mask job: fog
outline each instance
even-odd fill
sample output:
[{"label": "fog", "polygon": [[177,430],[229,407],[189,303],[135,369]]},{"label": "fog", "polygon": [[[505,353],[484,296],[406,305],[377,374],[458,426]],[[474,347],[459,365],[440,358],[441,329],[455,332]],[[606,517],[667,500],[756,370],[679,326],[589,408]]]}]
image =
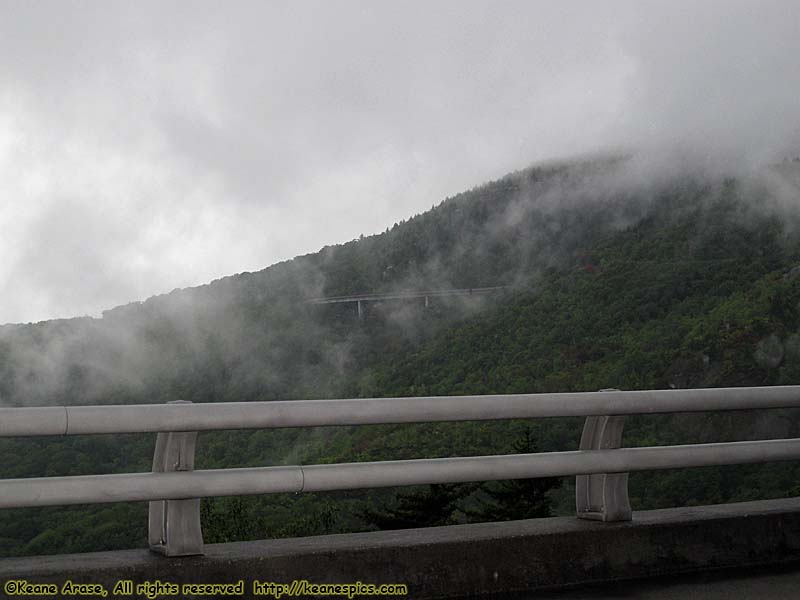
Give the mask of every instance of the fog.
[{"label": "fog", "polygon": [[322,2],[239,2],[234,5],[206,2],[4,2],[0,1],[0,280],[0,323],[99,314],[105,308],[241,271],[254,271],[281,260],[381,230],[462,190],[538,161],[607,151],[636,153],[644,180],[685,167],[731,173],[759,171],[766,165],[800,154],[800,68],[800,4],[793,2],[561,2],[448,2],[430,3]]}]

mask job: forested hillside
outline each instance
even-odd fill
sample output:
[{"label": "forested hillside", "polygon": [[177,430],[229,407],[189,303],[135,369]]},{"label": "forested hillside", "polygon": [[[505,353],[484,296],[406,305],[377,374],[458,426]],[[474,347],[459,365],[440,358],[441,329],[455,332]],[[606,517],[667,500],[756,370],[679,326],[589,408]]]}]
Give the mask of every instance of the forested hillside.
[{"label": "forested hillside", "polygon": [[[507,393],[790,384],[800,380],[800,196],[792,164],[747,177],[645,176],[632,159],[617,158],[531,168],[449,198],[433,209],[374,236],[365,237],[253,273],[246,273],[106,311],[101,319],[86,318],[0,327],[0,405],[163,402],[180,398],[199,402],[345,397]],[[540,452],[577,448],[580,420],[555,419],[524,422],[353,427],[202,434],[199,441],[198,468],[500,453],[516,451],[522,438],[533,439]],[[410,502],[401,489],[205,501],[204,518],[208,541],[366,529],[371,523],[364,515]],[[0,556],[143,546],[146,534],[145,504],[3,511],[0,515]],[[3,478],[149,470],[154,435],[0,440]],[[639,474],[630,477],[634,509],[796,494],[800,468],[788,463],[766,467],[754,466]],[[742,439],[752,436],[800,437],[800,427],[790,410],[755,414],[640,417],[629,419],[624,442],[635,445]],[[349,305],[314,305],[307,301],[315,297],[377,291],[482,287],[507,285],[505,293],[476,299],[435,299],[429,308],[411,300],[371,305],[362,321]],[[470,519],[488,492],[475,486],[461,489],[443,508],[449,523]],[[571,481],[548,492],[556,512],[570,512]]]}]

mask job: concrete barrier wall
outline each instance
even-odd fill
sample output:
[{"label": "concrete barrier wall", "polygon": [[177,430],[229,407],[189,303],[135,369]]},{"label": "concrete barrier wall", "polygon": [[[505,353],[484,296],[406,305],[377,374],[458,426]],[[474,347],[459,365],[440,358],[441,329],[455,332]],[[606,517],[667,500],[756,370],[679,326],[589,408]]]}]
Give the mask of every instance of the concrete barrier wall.
[{"label": "concrete barrier wall", "polygon": [[[297,579],[317,583],[406,583],[411,598],[442,598],[533,591],[592,582],[607,581],[736,566],[773,564],[800,561],[800,498],[723,505],[636,512],[632,522],[604,523],[563,517],[503,523],[490,523],[424,529],[207,545],[204,557],[168,559],[138,550],[0,560],[0,595],[9,579],[62,586],[66,581],[104,584],[110,598],[145,598],[146,594],[114,595],[112,591],[119,580],[130,580],[135,584],[158,581],[179,584],[190,582],[221,583],[244,582],[244,595],[233,596],[251,598],[276,597],[254,593],[253,581],[290,584]],[[179,598],[226,597],[203,594],[179,594]]]}]

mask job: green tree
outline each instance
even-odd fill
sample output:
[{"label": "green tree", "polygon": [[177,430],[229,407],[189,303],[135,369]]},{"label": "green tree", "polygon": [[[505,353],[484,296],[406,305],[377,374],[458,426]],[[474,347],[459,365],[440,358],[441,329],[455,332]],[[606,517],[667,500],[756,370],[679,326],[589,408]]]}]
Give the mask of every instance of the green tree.
[{"label": "green tree", "polygon": [[[495,521],[508,521],[551,516],[551,502],[548,492],[561,486],[561,478],[536,478],[504,481],[488,483],[481,486],[486,497],[482,499],[478,508],[465,511],[470,521],[474,522]],[[514,445],[515,453],[537,453],[537,448],[530,429],[526,426],[521,437]]]},{"label": "green tree", "polygon": [[382,530],[386,530],[447,525],[455,522],[454,514],[458,508],[459,502],[473,491],[476,486],[469,484],[433,484],[406,492],[402,492],[397,496],[398,502],[395,506],[385,510],[375,510],[368,508],[362,511],[360,516],[367,523]]}]

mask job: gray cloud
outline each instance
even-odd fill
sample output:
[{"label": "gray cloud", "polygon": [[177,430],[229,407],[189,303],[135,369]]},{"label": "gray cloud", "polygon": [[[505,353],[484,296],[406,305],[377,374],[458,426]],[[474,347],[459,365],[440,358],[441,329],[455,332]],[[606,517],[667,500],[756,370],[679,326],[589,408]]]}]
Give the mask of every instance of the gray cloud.
[{"label": "gray cloud", "polygon": [[789,2],[706,1],[695,3],[645,3],[636,21],[636,26],[622,34],[619,42],[633,61],[633,71],[627,87],[629,112],[620,127],[637,146],[668,147],[695,162],[714,163],[731,169],[756,167],[800,151],[800,104],[793,99],[800,86],[800,69],[796,58],[800,49],[800,4]]},{"label": "gray cloud", "polygon": [[536,161],[612,148],[639,148],[654,157],[643,177],[678,160],[703,167],[752,168],[797,152],[800,147],[800,68],[800,5],[793,1],[617,2],[501,2],[378,3],[374,2],[19,2],[0,0],[0,273],[0,323],[95,313],[114,305],[243,270],[255,270],[282,259],[382,229],[458,191]]}]

